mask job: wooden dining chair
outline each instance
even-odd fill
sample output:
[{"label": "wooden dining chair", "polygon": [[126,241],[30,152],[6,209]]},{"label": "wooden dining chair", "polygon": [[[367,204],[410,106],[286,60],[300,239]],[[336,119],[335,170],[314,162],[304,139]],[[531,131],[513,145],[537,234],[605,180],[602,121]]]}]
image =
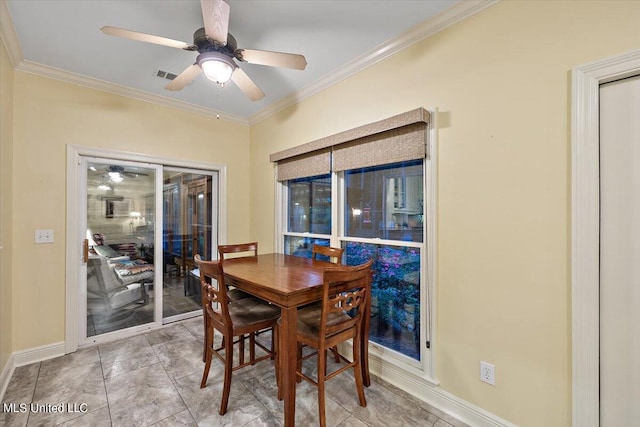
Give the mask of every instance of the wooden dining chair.
[{"label": "wooden dining chair", "polygon": [[[314,244],[312,247],[312,254],[311,258],[315,261],[327,261],[335,264],[342,265],[342,257],[344,250],[343,248],[325,246]],[[337,347],[332,347],[331,350],[334,356],[335,363],[339,363],[340,359]],[[312,303],[319,306],[322,303],[318,302],[319,303]],[[324,257],[326,259],[321,259]]]},{"label": "wooden dining chair", "polygon": [[[227,293],[229,300],[233,301],[252,297],[251,295],[244,292],[238,289],[232,288],[231,290],[227,285]],[[206,298],[203,292],[201,292],[201,301],[203,312],[203,326],[204,332],[206,335],[207,325],[208,319],[205,312],[207,303]],[[202,356],[204,363],[206,359],[206,343],[205,341]],[[244,350],[244,345],[242,345],[242,349]]]},{"label": "wooden dining chair", "polygon": [[327,261],[337,264],[342,265],[342,257],[344,250],[343,248],[339,248],[314,244],[312,247],[312,260],[317,260],[324,261],[323,259],[319,259],[318,256],[322,256],[329,259]]},{"label": "wooden dining chair", "polygon": [[[228,260],[231,254],[232,258],[241,257],[257,257],[258,253],[258,242],[251,242],[247,243],[220,245],[218,247],[219,258],[220,262],[224,262],[225,256]],[[237,300],[247,298],[257,298],[252,295],[245,292],[239,289],[233,288],[227,290],[230,300]],[[254,355],[255,349],[255,337],[264,331],[258,331],[249,334],[249,345],[250,353]],[[240,355],[241,359],[240,363],[243,363],[244,359],[244,346],[243,342],[240,346]],[[272,351],[276,343],[272,334]]]},{"label": "wooden dining chair", "polygon": [[[262,329],[273,328],[273,334],[277,334],[277,321],[280,316],[280,309],[257,298],[245,298],[234,302],[229,299],[224,281],[223,263],[216,261],[203,261],[198,254],[194,259],[199,269],[203,295],[207,301],[205,315],[208,319],[205,337],[206,349],[206,360],[200,387],[205,388],[213,355],[224,363],[224,377],[223,392],[219,414],[224,415],[227,410],[232,377],[232,372],[263,360],[276,358],[276,349],[271,350],[258,342],[255,343],[265,351],[266,355],[256,358],[253,352],[248,362],[240,360],[238,365],[233,365],[234,343],[243,343],[247,334],[252,334]],[[214,337],[215,330],[222,334],[223,340],[221,346],[216,349]],[[234,342],[234,337],[240,338]]]},{"label": "wooden dining chair", "polygon": [[[320,425],[326,427],[325,400],[325,382],[350,368],[354,369],[356,388],[360,405],[366,407],[361,364],[360,346],[363,322],[360,320],[365,312],[371,285],[373,260],[358,266],[343,266],[327,268],[324,273],[322,305],[318,306],[311,306],[298,310],[297,334],[298,346],[305,345],[317,349],[317,381],[303,373],[300,364],[296,370],[297,376],[310,382],[318,387],[318,402]],[[339,358],[347,363],[333,372],[327,374],[326,363],[327,350],[350,339],[352,340],[354,360],[350,361],[340,354]],[[300,358],[300,362],[313,354]]]}]

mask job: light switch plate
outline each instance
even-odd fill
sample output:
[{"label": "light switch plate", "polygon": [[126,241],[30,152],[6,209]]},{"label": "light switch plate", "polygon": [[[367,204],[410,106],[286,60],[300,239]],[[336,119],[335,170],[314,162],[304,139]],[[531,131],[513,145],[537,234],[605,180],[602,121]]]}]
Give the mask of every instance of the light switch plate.
[{"label": "light switch plate", "polygon": [[50,229],[46,229],[44,230],[35,230],[35,242],[36,244],[45,243],[50,243],[54,242],[54,230]]}]

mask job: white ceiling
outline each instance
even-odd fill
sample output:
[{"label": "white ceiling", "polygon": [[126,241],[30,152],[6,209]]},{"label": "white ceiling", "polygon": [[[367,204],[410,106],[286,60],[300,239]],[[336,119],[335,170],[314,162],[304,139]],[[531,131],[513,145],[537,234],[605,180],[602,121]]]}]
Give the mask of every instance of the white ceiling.
[{"label": "white ceiling", "polygon": [[248,122],[268,110],[323,82],[327,86],[332,80],[375,62],[376,57],[389,55],[398,39],[438,15],[456,5],[461,0],[310,1],[225,0],[231,5],[229,32],[236,38],[239,48],[268,50],[304,54],[308,63],[306,70],[300,71],[242,63],[241,67],[267,95],[261,100],[253,103],[231,82],[222,88],[201,76],[180,92],[170,92],[163,89],[168,82],[155,76],[157,69],[177,74],[194,62],[198,53],[105,35],[99,29],[108,25],[192,43],[194,31],[203,26],[199,0],[136,0],[105,1],[99,0],[7,0],[8,9],[25,67],[53,70],[57,76],[67,74],[100,85],[119,88],[120,93],[146,94],[157,100],[165,99],[240,121]]}]

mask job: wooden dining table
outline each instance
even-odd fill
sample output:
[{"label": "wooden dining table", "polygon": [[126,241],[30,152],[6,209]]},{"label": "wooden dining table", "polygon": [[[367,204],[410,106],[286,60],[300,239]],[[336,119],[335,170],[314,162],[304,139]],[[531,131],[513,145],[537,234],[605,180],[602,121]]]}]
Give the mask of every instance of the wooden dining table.
[{"label": "wooden dining table", "polygon": [[[279,332],[279,356],[284,402],[284,426],[295,426],[295,421],[297,332],[297,308],[309,303],[321,300],[324,269],[335,266],[335,264],[294,256],[274,253],[249,257],[224,259],[224,274],[226,283],[281,307],[281,320]],[[360,344],[363,357],[362,368],[365,386],[370,386],[368,363],[368,343],[369,321],[364,321],[363,339]],[[370,314],[366,312],[364,318],[368,320]]]}]

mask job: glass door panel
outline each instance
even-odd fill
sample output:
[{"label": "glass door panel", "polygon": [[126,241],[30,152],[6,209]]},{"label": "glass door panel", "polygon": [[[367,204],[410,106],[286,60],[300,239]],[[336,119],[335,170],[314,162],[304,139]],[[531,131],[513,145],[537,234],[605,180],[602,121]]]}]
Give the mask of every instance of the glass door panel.
[{"label": "glass door panel", "polygon": [[205,259],[210,259],[217,254],[211,249],[217,247],[217,236],[212,225],[216,223],[217,177],[216,173],[173,168],[165,168],[163,179],[163,269],[164,275],[163,310],[163,319],[177,320],[199,312],[201,308],[201,299],[199,275],[192,258],[198,253]]},{"label": "glass door panel", "polygon": [[92,337],[155,322],[155,303],[154,292],[155,264],[154,253],[156,200],[155,195],[157,168],[143,166],[130,162],[113,163],[109,160],[85,159],[87,178],[87,199],[86,240],[88,253],[87,260],[86,295],[86,337]]}]

